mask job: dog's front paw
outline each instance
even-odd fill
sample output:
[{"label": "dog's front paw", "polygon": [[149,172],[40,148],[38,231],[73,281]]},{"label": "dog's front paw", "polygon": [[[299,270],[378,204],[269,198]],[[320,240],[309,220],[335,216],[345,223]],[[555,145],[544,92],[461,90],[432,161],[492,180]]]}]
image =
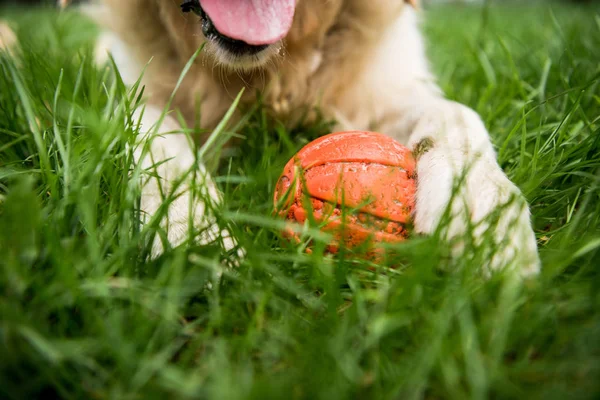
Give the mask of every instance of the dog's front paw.
[{"label": "dog's front paw", "polygon": [[465,154],[459,149],[453,149],[447,145],[438,147],[431,141],[425,140],[415,146],[418,180],[415,214],[415,228],[419,233],[431,234],[439,228],[443,238],[452,242],[455,256],[460,257],[466,255],[470,250],[467,246],[484,246],[489,255],[484,267],[486,271],[513,268],[518,269],[525,276],[539,273],[540,265],[535,236],[531,225],[529,209],[518,188],[511,182],[493,159],[489,157],[474,158],[470,164],[465,163]]},{"label": "dog's front paw", "polygon": [[[138,143],[133,150],[134,156],[141,169],[141,198],[140,207],[142,222],[145,230],[150,233],[155,232],[151,246],[151,257],[155,258],[165,253],[165,247],[176,247],[192,241],[201,245],[218,241],[228,254],[237,249],[236,256],[241,258],[245,253],[238,247],[237,242],[227,229],[218,224],[213,211],[221,201],[221,196],[216,185],[203,164],[196,159],[191,144],[186,135],[177,133],[181,128],[171,116],[162,117],[162,109],[150,106],[136,111],[135,118],[140,121],[141,136]],[[237,260],[230,260],[229,264],[236,264]],[[155,127],[160,123],[160,130]]]},{"label": "dog's front paw", "polygon": [[[230,253],[235,250],[234,257],[242,258],[244,253],[229,230],[220,226],[209,209],[206,201],[192,198],[188,191],[179,195],[172,203],[168,204],[167,209],[158,224],[159,228],[152,242],[151,257],[156,258],[163,254],[166,246],[173,248],[191,241],[200,245],[207,245],[213,243],[219,243],[225,252]],[[160,205],[163,201],[162,197],[147,191],[142,195],[142,209],[149,209],[160,210]],[[238,263],[234,260],[233,264]],[[149,219],[144,222],[148,223]]]}]

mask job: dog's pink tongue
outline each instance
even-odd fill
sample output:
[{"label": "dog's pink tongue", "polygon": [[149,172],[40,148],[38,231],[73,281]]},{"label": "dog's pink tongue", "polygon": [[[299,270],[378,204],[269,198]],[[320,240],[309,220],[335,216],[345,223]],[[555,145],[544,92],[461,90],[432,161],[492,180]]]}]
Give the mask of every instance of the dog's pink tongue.
[{"label": "dog's pink tongue", "polygon": [[212,21],[216,29],[222,34],[230,38],[246,42],[251,45],[267,45],[275,43],[286,35],[291,27],[293,20],[296,0],[200,0],[203,9]]}]

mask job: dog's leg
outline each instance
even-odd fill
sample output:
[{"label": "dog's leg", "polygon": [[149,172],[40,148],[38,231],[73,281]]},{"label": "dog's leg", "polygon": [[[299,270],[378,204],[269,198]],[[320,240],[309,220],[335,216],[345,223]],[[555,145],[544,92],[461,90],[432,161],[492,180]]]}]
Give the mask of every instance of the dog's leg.
[{"label": "dog's leg", "polygon": [[[134,152],[136,161],[144,171],[148,171],[150,177],[142,184],[141,209],[144,223],[149,223],[170,196],[173,200],[167,206],[165,216],[160,222],[160,226],[166,233],[166,238],[170,246],[180,245],[188,239],[190,232],[201,232],[200,243],[208,243],[220,238],[225,249],[230,250],[236,247],[236,243],[226,229],[221,229],[217,224],[206,201],[217,205],[222,199],[215,184],[203,165],[198,163],[193,151],[193,145],[185,134],[179,133],[181,129],[178,123],[168,115],[158,127],[161,118],[162,110],[148,105],[142,112],[135,113],[139,118],[141,139]],[[162,240],[157,236],[153,242],[152,256],[160,255],[164,250]],[[197,197],[193,197],[192,183],[196,186]]]},{"label": "dog's leg", "polygon": [[[526,274],[537,273],[539,269],[536,241],[531,225],[528,207],[519,190],[508,178],[500,168],[486,128],[478,115],[470,109],[460,104],[438,98],[424,104],[415,104],[413,112],[421,115],[416,120],[408,143],[417,157],[417,171],[418,181],[415,226],[418,231],[428,233],[434,231],[451,201],[449,224],[446,233],[448,238],[459,238],[464,235],[468,224],[472,224],[476,245],[489,233],[499,250],[491,257],[489,268],[498,269],[513,263]],[[490,214],[499,211],[499,218],[495,221]],[[453,186],[458,181],[458,190]]]},{"label": "dog's leg", "polygon": [[[463,251],[460,239],[470,225],[474,226],[475,244],[489,237],[494,238],[499,251],[490,257],[489,269],[498,269],[513,265],[526,275],[539,272],[540,265],[535,236],[531,225],[528,207],[519,190],[508,178],[497,163],[495,152],[488,133],[479,115],[464,105],[444,99],[429,73],[414,10],[408,10],[390,30],[377,53],[362,85],[356,88],[363,93],[372,93],[370,104],[362,107],[378,118],[377,130],[395,136],[413,149],[417,157],[418,182],[415,221],[416,231],[429,234],[436,230],[446,210],[451,210],[449,223],[444,235],[449,239],[457,239],[456,251]],[[454,183],[464,175],[464,182],[449,208],[454,192]],[[496,224],[490,225],[488,216],[497,210],[500,214]]]},{"label": "dog's leg", "polygon": [[[236,248],[236,243],[228,231],[218,226],[205,201],[216,204],[221,201],[220,193],[209,174],[194,155],[194,145],[182,131],[181,126],[170,116],[163,116],[163,110],[150,104],[135,112],[133,120],[139,124],[139,140],[134,152],[135,161],[151,178],[144,177],[141,196],[141,205],[142,221],[147,225],[158,212],[164,215],[160,222],[160,226],[166,234],[166,239],[170,246],[177,246],[188,240],[190,232],[202,232],[199,237],[200,243],[208,243],[220,238],[226,251]],[[108,61],[108,52],[112,55],[125,85],[132,86],[142,72],[142,68],[127,53],[126,48],[116,35],[105,33],[100,36],[97,46],[96,60],[100,65]],[[163,254],[164,248],[160,235],[157,235],[152,245],[152,257]],[[192,183],[197,189],[199,196],[193,197]],[[165,212],[161,210],[166,199],[168,204]],[[238,250],[237,255],[242,256],[243,252]],[[169,196],[173,200],[168,203]]]}]

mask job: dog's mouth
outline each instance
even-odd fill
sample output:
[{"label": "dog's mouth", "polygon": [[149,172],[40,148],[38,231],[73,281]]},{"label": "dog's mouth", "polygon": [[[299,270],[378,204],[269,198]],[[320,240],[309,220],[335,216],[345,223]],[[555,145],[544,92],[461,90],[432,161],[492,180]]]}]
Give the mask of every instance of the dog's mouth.
[{"label": "dog's mouth", "polygon": [[240,56],[257,55],[278,42],[286,36],[292,25],[296,0],[189,0],[182,3],[182,11],[187,12],[193,12],[200,16],[202,32],[206,38],[214,42],[222,49],[234,56]]},{"label": "dog's mouth", "polygon": [[222,48],[235,56],[256,55],[269,47],[269,44],[261,45],[251,45],[241,40],[233,39],[220,33],[216,28],[210,17],[201,9],[200,10],[202,32],[207,39],[212,40]]}]

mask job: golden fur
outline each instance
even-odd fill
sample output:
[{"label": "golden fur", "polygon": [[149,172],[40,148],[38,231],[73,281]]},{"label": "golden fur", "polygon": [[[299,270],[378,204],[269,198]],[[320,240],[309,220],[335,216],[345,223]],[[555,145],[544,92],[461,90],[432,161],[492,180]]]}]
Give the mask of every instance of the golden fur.
[{"label": "golden fur", "polygon": [[[396,0],[299,0],[293,26],[284,41],[282,49],[266,65],[248,70],[234,69],[219,62],[209,45],[199,56],[178,93],[173,106],[183,113],[188,123],[192,125],[200,105],[203,127],[210,128],[216,125],[241,89],[245,87],[244,101],[256,101],[256,91],[262,92],[265,104],[279,116],[286,120],[294,119],[291,110],[304,110],[318,104],[327,115],[330,109],[343,109],[342,114],[351,114],[356,105],[344,98],[345,90],[356,78],[371,57],[376,43],[402,10],[403,2]],[[162,107],[173,90],[183,68],[195,52],[206,40],[202,33],[197,15],[180,13],[179,0],[103,0],[111,11],[102,23],[124,40],[138,61],[144,66],[151,59],[144,80],[150,103]]]}]

